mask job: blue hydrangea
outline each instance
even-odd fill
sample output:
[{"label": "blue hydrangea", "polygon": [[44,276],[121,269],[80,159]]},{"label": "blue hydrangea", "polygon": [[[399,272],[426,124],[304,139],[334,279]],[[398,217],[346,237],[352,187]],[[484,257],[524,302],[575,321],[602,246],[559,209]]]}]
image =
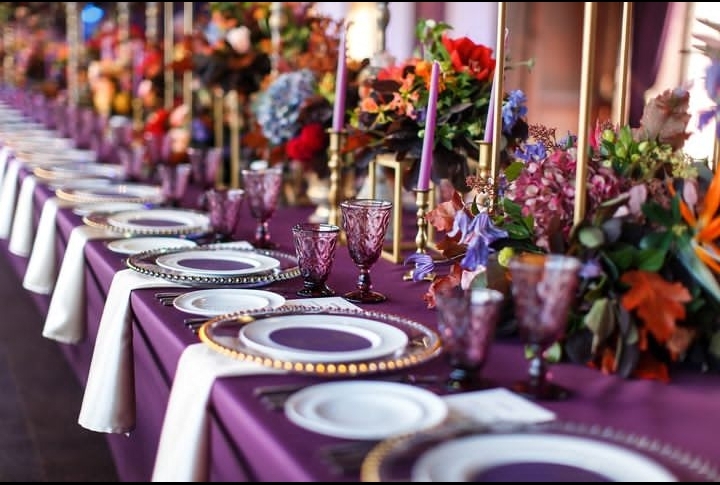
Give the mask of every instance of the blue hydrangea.
[{"label": "blue hydrangea", "polygon": [[278,145],[285,143],[296,136],[301,128],[298,119],[302,107],[308,98],[316,92],[317,82],[313,73],[308,68],[280,74],[260,96],[255,108],[256,119],[262,130],[263,134],[271,144]]}]

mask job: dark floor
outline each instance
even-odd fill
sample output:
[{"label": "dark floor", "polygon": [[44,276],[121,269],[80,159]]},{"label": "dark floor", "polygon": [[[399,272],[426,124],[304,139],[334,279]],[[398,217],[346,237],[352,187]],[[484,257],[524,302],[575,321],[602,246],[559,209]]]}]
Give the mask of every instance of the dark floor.
[{"label": "dark floor", "polygon": [[118,482],[114,465],[104,435],[84,429],[77,422],[83,391],[56,342],[41,336],[43,320],[32,298],[22,287],[16,275],[4,256],[0,255],[0,317],[3,331],[0,335],[0,481],[61,482]]}]

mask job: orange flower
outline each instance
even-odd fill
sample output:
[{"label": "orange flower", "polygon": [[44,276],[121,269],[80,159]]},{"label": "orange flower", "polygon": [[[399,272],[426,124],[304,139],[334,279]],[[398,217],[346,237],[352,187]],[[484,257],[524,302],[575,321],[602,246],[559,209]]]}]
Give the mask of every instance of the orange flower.
[{"label": "orange flower", "polygon": [[[720,274],[720,247],[714,242],[720,235],[720,218],[717,213],[720,206],[720,171],[716,171],[706,193],[700,210],[697,216],[681,197],[679,202],[681,215],[687,224],[694,229],[692,244],[694,251],[698,258],[716,273]],[[675,190],[671,183],[667,183],[671,195],[675,196]]]}]

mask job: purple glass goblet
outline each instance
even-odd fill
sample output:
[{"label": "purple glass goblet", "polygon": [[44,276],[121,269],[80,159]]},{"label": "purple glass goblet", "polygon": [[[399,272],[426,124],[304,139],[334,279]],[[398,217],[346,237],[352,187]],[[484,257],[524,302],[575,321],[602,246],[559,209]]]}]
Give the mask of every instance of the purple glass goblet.
[{"label": "purple glass goblet", "polygon": [[350,199],[340,203],[343,228],[346,234],[348,250],[351,258],[361,271],[357,280],[356,289],[343,295],[344,298],[352,302],[365,303],[376,303],[385,301],[387,297],[381,293],[372,290],[372,285],[370,275],[370,269],[377,261],[381,254],[391,214],[392,202],[374,199]]},{"label": "purple glass goblet", "polygon": [[570,394],[569,390],[549,380],[547,362],[544,355],[546,350],[564,335],[570,307],[574,299],[579,279],[578,274],[581,264],[577,258],[558,254],[545,254],[523,253],[513,258],[508,265],[512,280],[511,287],[519,335],[521,339],[529,348],[532,354],[528,378],[514,385],[513,390],[528,397],[540,400],[558,400],[567,398]]},{"label": "purple glass goblet", "polygon": [[335,295],[335,291],[330,288],[326,283],[333,264],[337,241],[340,230],[339,226],[329,224],[305,222],[296,224],[292,228],[292,234],[300,271],[304,285],[303,289],[297,291],[297,295],[305,297],[325,297]]},{"label": "purple glass goblet", "polygon": [[160,180],[161,192],[167,204],[173,207],[177,207],[184,196],[189,183],[191,168],[189,164],[168,164],[165,163],[157,165],[157,169]]},{"label": "purple glass goblet", "polygon": [[257,226],[253,243],[255,247],[268,249],[275,247],[275,243],[270,240],[269,221],[277,209],[283,176],[282,168],[276,167],[271,167],[265,169],[251,170],[246,169],[242,170],[243,185],[251,214],[257,221]]},{"label": "purple glass goblet", "polygon": [[193,183],[204,189],[208,189],[214,186],[216,183],[219,170],[222,160],[222,148],[218,147],[204,149],[200,148],[189,148],[187,152],[190,163],[192,167],[192,179]]},{"label": "purple glass goblet", "polygon": [[226,242],[234,240],[235,234],[240,218],[240,213],[245,194],[244,189],[223,187],[210,189],[204,192],[207,204],[211,225],[218,241]]},{"label": "purple glass goblet", "polygon": [[447,389],[451,391],[466,391],[493,387],[486,379],[481,378],[480,373],[486,362],[500,316],[504,299],[501,292],[488,288],[478,288],[464,290],[458,286],[445,289],[439,289],[435,294],[437,313],[437,325],[445,357],[452,369],[446,382]]}]

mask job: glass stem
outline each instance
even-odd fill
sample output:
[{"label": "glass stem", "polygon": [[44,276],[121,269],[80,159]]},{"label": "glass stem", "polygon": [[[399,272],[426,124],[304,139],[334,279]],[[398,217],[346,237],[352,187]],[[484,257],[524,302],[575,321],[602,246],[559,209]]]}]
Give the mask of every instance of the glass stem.
[{"label": "glass stem", "polygon": [[357,279],[356,287],[364,294],[369,293],[371,289],[371,281],[369,269],[366,267],[360,267],[360,273]]}]

